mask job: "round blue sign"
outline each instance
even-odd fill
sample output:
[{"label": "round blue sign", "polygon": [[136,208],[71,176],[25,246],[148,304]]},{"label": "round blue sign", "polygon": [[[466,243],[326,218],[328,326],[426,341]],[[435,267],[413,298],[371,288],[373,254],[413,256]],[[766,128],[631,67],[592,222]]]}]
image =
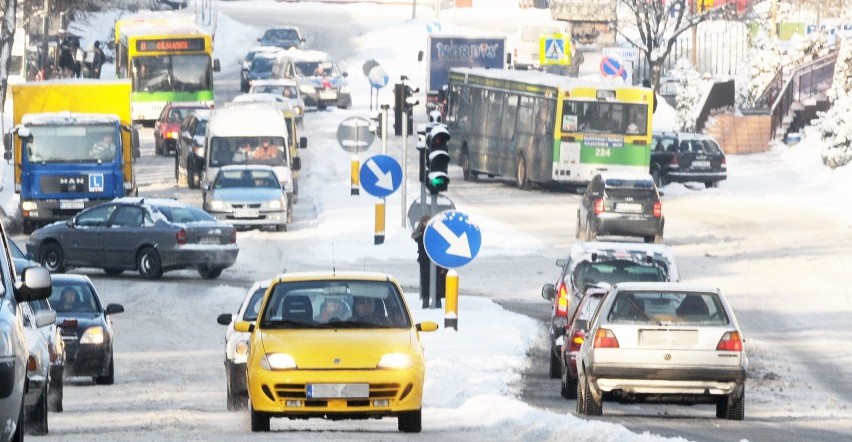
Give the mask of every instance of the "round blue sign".
[{"label": "round blue sign", "polygon": [[400,187],[402,179],[402,169],[400,165],[394,158],[387,155],[374,155],[365,161],[361,167],[359,175],[360,183],[364,190],[369,194],[376,197],[383,198],[393,193]]},{"label": "round blue sign", "polygon": [[389,75],[382,66],[376,66],[371,68],[368,74],[368,79],[372,87],[378,89],[382,88],[388,84],[389,80]]},{"label": "round blue sign", "polygon": [[473,260],[479,252],[481,245],[481,233],[479,227],[471,222],[466,214],[452,210],[448,210],[435,215],[428,223],[424,232],[424,244],[427,254],[433,262],[442,267],[453,268],[464,266]]}]

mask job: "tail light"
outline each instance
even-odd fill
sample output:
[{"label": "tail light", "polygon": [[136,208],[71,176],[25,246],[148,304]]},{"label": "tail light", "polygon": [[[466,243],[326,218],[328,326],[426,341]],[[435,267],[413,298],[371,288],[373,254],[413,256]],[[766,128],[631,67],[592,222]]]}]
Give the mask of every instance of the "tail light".
[{"label": "tail light", "polygon": [[177,131],[170,131],[172,132],[167,132],[166,137],[167,138],[175,139],[179,138],[179,135]]},{"label": "tail light", "polygon": [[567,312],[569,301],[569,292],[563,280],[559,285],[557,291],[556,311],[555,314],[556,317],[567,317]]},{"label": "tail light", "polygon": [[722,168],[726,168],[726,158],[724,155],[721,160],[721,166]]},{"label": "tail light", "polygon": [[716,350],[723,351],[733,351],[738,352],[742,351],[743,346],[741,338],[739,332],[733,331],[724,334],[718,344]]},{"label": "tail light", "polygon": [[178,245],[185,245],[187,242],[187,234],[185,229],[180,229],[176,234],[176,241]]},{"label": "tail light", "polygon": [[599,198],[594,201],[594,212],[596,215],[605,212],[604,200],[601,198]]},{"label": "tail light", "polygon": [[570,352],[575,352],[579,351],[581,346],[585,339],[585,331],[581,329],[575,329],[572,334],[568,343]]},{"label": "tail light", "polygon": [[675,154],[674,153],[671,157],[670,162],[669,162],[671,166],[678,166],[679,164],[679,160],[677,155]]},{"label": "tail light", "polygon": [[237,239],[237,234],[236,229],[232,229],[230,234],[229,241],[230,244],[235,244]]},{"label": "tail light", "polygon": [[35,355],[29,355],[27,361],[27,371],[32,372],[36,371],[38,367],[38,364],[37,359]]},{"label": "tail light", "polygon": [[619,348],[619,344],[616,337],[611,330],[607,329],[598,329],[595,334],[594,344],[594,348]]},{"label": "tail light", "polygon": [[661,206],[661,202],[657,201],[655,201],[653,207],[653,216],[657,218],[661,217],[661,211],[662,213]]}]

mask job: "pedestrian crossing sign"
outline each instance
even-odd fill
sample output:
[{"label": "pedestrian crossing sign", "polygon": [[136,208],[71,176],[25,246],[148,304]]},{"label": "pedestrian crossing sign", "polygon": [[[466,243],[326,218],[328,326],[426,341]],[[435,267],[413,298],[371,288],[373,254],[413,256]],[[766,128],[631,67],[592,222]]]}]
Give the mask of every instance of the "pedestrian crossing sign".
[{"label": "pedestrian crossing sign", "polygon": [[571,61],[571,55],[570,38],[567,38],[561,34],[554,34],[550,35],[542,35],[540,39],[539,61],[542,66],[549,65],[570,65]]}]

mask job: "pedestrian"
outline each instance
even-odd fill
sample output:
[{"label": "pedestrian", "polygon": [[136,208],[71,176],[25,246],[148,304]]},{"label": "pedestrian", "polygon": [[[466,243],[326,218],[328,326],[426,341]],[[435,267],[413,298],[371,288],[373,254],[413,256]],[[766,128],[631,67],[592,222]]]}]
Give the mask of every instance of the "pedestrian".
[{"label": "pedestrian", "polygon": [[[418,255],[417,259],[420,271],[420,295],[422,303],[422,308],[428,308],[430,304],[430,295],[429,291],[430,281],[430,270],[431,260],[426,252],[424,241],[424,235],[426,226],[430,219],[429,215],[422,216],[411,237],[417,244],[418,248]],[[436,273],[438,276],[436,283],[436,302],[435,307],[440,309],[442,300],[445,294],[445,280],[447,269],[436,265]]]},{"label": "pedestrian", "polygon": [[101,79],[101,68],[105,61],[105,55],[100,46],[100,42],[95,40],[94,45],[92,63],[92,77],[97,79]]},{"label": "pedestrian", "polygon": [[71,53],[74,59],[73,66],[73,78],[82,78],[82,65],[85,58],[85,53],[79,46],[79,41],[75,39],[71,41]]},{"label": "pedestrian", "polygon": [[67,42],[63,42],[60,48],[58,63],[58,67],[60,68],[60,74],[62,78],[69,78],[73,76],[74,70],[74,58],[72,54],[70,46]]}]

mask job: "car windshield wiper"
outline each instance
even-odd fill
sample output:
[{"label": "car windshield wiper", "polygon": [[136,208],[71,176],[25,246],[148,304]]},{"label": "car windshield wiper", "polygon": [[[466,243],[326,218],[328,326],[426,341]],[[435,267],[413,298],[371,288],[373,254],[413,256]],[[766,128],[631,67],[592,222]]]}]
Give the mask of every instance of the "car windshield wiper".
[{"label": "car windshield wiper", "polygon": [[264,324],[264,328],[278,329],[295,328],[313,328],[314,324],[300,321],[288,320],[278,320],[274,321],[269,321]]}]

